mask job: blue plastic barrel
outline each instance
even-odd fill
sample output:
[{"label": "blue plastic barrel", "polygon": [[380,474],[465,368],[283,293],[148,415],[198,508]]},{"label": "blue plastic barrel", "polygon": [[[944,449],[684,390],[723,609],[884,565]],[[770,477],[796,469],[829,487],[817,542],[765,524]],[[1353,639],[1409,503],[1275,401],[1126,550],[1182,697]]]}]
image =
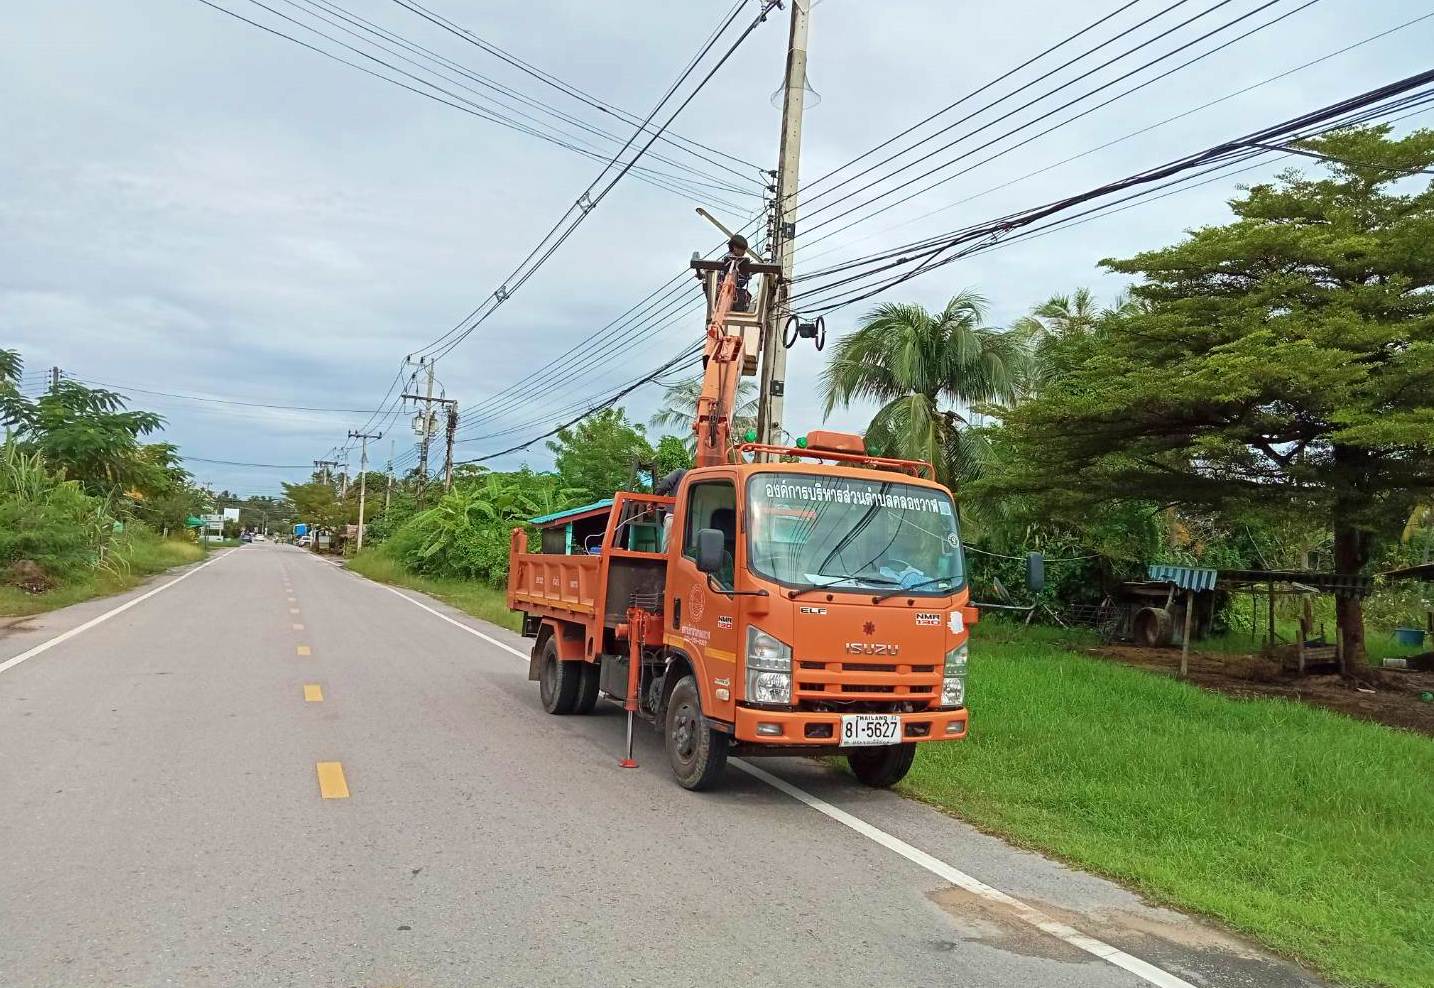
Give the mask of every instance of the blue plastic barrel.
[{"label": "blue plastic barrel", "polygon": [[1402,646],[1413,647],[1423,646],[1425,634],[1424,630],[1417,628],[1397,628],[1394,633],[1397,643]]}]

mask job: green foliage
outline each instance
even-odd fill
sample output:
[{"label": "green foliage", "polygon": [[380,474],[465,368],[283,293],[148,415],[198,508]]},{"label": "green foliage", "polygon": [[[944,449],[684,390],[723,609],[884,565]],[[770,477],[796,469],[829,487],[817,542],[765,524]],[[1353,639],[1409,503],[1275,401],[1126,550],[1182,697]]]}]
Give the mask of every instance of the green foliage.
[{"label": "green foliage", "polygon": [[[1005,418],[1014,450],[982,495],[1031,497],[1048,517],[1077,524],[1096,505],[1131,500],[1222,514],[1317,519],[1334,537],[1334,566],[1355,573],[1367,565],[1377,541],[1396,539],[1414,507],[1434,493],[1434,215],[1434,189],[1406,193],[1392,186],[1401,173],[1434,165],[1434,132],[1418,132],[1397,142],[1377,127],[1306,141],[1308,148],[1337,160],[1328,179],[1310,180],[1293,171],[1231,203],[1237,219],[1228,225],[1202,228],[1175,246],[1104,264],[1114,271],[1142,276],[1131,292],[1136,302],[1052,343],[1062,374]],[[1347,656],[1356,661],[1363,643],[1356,603],[1341,612]]]},{"label": "green foliage", "polygon": [[931,462],[941,480],[949,486],[973,470],[973,459],[961,438],[965,420],[953,407],[962,404],[1012,401],[1018,396],[1025,351],[1018,336],[983,326],[986,300],[969,291],[954,296],[943,311],[934,314],[915,304],[883,304],[865,317],[858,329],[838,342],[821,378],[825,413],[860,399],[882,403],[866,432],[867,446],[880,454]]},{"label": "green foliage", "polygon": [[303,484],[282,484],[286,499],[293,505],[295,519],[323,529],[331,530],[357,522],[357,499],[340,499],[334,487],[322,481],[315,481]]},{"label": "green foliage", "polygon": [[26,452],[13,440],[0,447],[0,581],[11,567],[25,560],[38,566],[50,583],[60,583],[90,572],[101,565],[111,541],[114,521],[105,500],[86,493],[78,482],[67,480],[48,467],[41,453]]},{"label": "green foliage", "polygon": [[623,408],[607,408],[585,419],[574,427],[562,430],[547,445],[554,456],[557,472],[566,486],[587,491],[596,497],[608,497],[617,490],[640,490],[639,464],[651,464],[654,454],[641,425],[628,422]]},{"label": "green foliage", "polygon": [[659,479],[677,469],[690,469],[693,464],[693,454],[688,444],[674,436],[662,435],[654,454],[654,472]]},{"label": "green foliage", "polygon": [[379,526],[374,544],[382,543],[382,554],[410,572],[437,579],[474,581],[497,587],[506,582],[511,529],[524,525],[530,518],[564,509],[587,500],[588,492],[566,486],[557,475],[536,473],[526,469],[511,473],[471,471],[457,477],[453,490],[441,497],[433,507],[417,512],[406,498],[395,503],[396,520]]}]

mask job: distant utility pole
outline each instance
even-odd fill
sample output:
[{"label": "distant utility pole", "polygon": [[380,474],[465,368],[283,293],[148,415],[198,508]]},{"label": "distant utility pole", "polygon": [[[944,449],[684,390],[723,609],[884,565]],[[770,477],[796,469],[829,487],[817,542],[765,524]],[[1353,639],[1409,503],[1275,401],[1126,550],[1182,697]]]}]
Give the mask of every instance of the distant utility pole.
[{"label": "distant utility pole", "polygon": [[332,460],[321,460],[313,460],[315,468],[315,475],[316,481],[321,481],[327,484],[331,484],[331,469],[338,466],[338,461]]},{"label": "distant utility pole", "polygon": [[370,434],[350,430],[348,434],[349,438],[360,438],[361,444],[360,489],[358,525],[356,551],[361,551],[363,546],[364,530],[364,520],[366,500],[367,441],[371,439],[377,440],[382,437],[382,433]]},{"label": "distant utility pole", "polygon": [[770,261],[782,265],[782,273],[770,305],[764,334],[759,394],[758,437],[760,442],[776,445],[782,441],[786,356],[782,330],[790,308],[789,297],[794,265],[797,201],[802,123],[806,82],[807,46],[811,0],[791,0],[791,14],[772,232],[770,239]]},{"label": "distant utility pole", "polygon": [[387,463],[387,481],[385,490],[384,507],[385,516],[389,509],[394,477],[393,473],[395,445],[394,441],[391,437],[390,444],[390,454]]},{"label": "distant utility pole", "polygon": [[415,430],[419,437],[420,455],[419,459],[417,500],[419,504],[423,504],[429,473],[429,448],[434,430],[435,417],[431,408],[435,405],[444,405],[448,412],[447,451],[445,466],[445,491],[451,487],[452,460],[452,449],[457,422],[456,400],[433,397],[434,379],[433,359],[420,357],[420,366],[426,368],[426,382],[425,393],[421,395],[405,393],[400,397],[422,404],[418,419],[422,425]]},{"label": "distant utility pole", "polygon": [[50,391],[52,394],[57,392],[61,376],[61,369],[57,366],[51,367],[50,384]]}]

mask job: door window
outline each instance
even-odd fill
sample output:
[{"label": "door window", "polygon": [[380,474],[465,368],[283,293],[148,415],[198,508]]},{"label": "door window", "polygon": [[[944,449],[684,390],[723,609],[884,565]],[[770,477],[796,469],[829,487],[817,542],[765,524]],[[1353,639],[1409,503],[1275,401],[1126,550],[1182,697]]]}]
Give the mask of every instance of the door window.
[{"label": "door window", "polygon": [[695,560],[697,556],[697,532],[706,528],[716,529],[723,533],[724,563],[717,573],[712,574],[715,581],[725,589],[732,589],[736,543],[736,499],[734,485],[726,480],[695,484],[690,488],[683,547],[683,555]]}]

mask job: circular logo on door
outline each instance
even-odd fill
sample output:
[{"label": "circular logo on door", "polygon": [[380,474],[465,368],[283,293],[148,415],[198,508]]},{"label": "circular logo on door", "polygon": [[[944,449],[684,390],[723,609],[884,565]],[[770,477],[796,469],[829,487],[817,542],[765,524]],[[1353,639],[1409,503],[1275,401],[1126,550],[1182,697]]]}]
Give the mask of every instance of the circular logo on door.
[{"label": "circular logo on door", "polygon": [[704,613],[705,601],[705,587],[700,583],[694,583],[689,591],[686,601],[689,615],[693,621],[700,621]]}]

